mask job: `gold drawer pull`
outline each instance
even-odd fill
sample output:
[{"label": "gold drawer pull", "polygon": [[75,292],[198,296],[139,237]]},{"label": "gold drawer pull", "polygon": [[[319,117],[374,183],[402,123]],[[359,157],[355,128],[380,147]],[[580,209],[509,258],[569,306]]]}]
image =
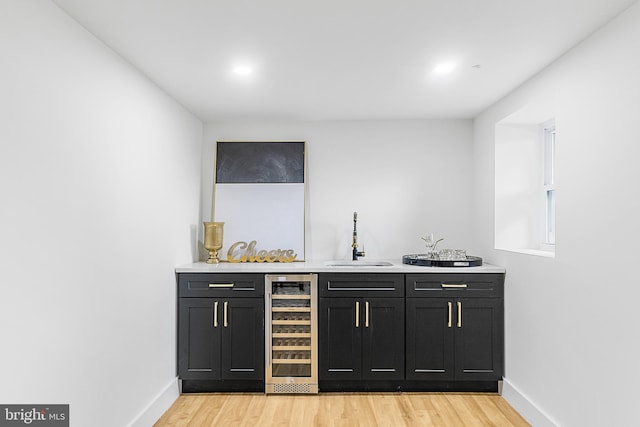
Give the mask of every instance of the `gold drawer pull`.
[{"label": "gold drawer pull", "polygon": [[369,302],[365,302],[366,309],[365,314],[365,327],[368,328],[369,326]]},{"label": "gold drawer pull", "polygon": [[208,286],[210,288],[229,288],[234,287],[234,283],[209,283]]},{"label": "gold drawer pull", "polygon": [[225,301],[223,305],[223,309],[224,313],[223,314],[224,319],[223,320],[223,324],[225,328],[228,327],[228,301]]},{"label": "gold drawer pull", "polygon": [[215,301],[214,304],[214,328],[217,328],[218,326],[218,301]]},{"label": "gold drawer pull", "polygon": [[451,284],[443,283],[441,284],[442,288],[467,288],[467,284]]}]

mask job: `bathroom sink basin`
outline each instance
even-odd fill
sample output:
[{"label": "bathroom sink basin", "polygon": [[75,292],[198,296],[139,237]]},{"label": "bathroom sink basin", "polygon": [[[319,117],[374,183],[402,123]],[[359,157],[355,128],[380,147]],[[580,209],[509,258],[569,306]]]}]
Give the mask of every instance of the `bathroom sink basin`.
[{"label": "bathroom sink basin", "polygon": [[385,261],[362,261],[336,260],[334,261],[329,261],[325,262],[325,266],[334,267],[378,267],[393,266],[393,264],[389,262]]}]

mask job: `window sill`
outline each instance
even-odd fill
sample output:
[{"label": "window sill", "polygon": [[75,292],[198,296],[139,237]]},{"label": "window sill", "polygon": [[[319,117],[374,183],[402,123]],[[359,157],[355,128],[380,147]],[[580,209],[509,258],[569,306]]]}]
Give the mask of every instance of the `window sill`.
[{"label": "window sill", "polygon": [[555,258],[555,251],[550,251],[537,249],[519,248],[496,248],[497,250],[501,250],[511,252],[524,254],[537,256],[549,258]]}]

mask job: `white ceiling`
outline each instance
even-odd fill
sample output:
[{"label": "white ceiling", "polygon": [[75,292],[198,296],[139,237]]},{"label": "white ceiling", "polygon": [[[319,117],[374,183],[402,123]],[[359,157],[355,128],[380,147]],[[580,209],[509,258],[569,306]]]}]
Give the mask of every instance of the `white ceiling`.
[{"label": "white ceiling", "polygon": [[[309,119],[471,118],[515,88],[632,4],[635,0],[53,0],[60,7],[205,122],[233,119]],[[454,61],[458,66],[451,75],[435,76],[431,71],[441,61]],[[241,78],[230,73],[238,61],[253,64],[254,74]]]}]

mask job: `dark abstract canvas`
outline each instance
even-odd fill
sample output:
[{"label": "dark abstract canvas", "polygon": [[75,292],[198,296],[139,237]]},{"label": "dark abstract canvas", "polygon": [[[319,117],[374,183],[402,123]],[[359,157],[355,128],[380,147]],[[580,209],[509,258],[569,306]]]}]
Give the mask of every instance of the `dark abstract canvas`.
[{"label": "dark abstract canvas", "polygon": [[216,183],[304,183],[304,142],[217,142],[216,171]]}]

